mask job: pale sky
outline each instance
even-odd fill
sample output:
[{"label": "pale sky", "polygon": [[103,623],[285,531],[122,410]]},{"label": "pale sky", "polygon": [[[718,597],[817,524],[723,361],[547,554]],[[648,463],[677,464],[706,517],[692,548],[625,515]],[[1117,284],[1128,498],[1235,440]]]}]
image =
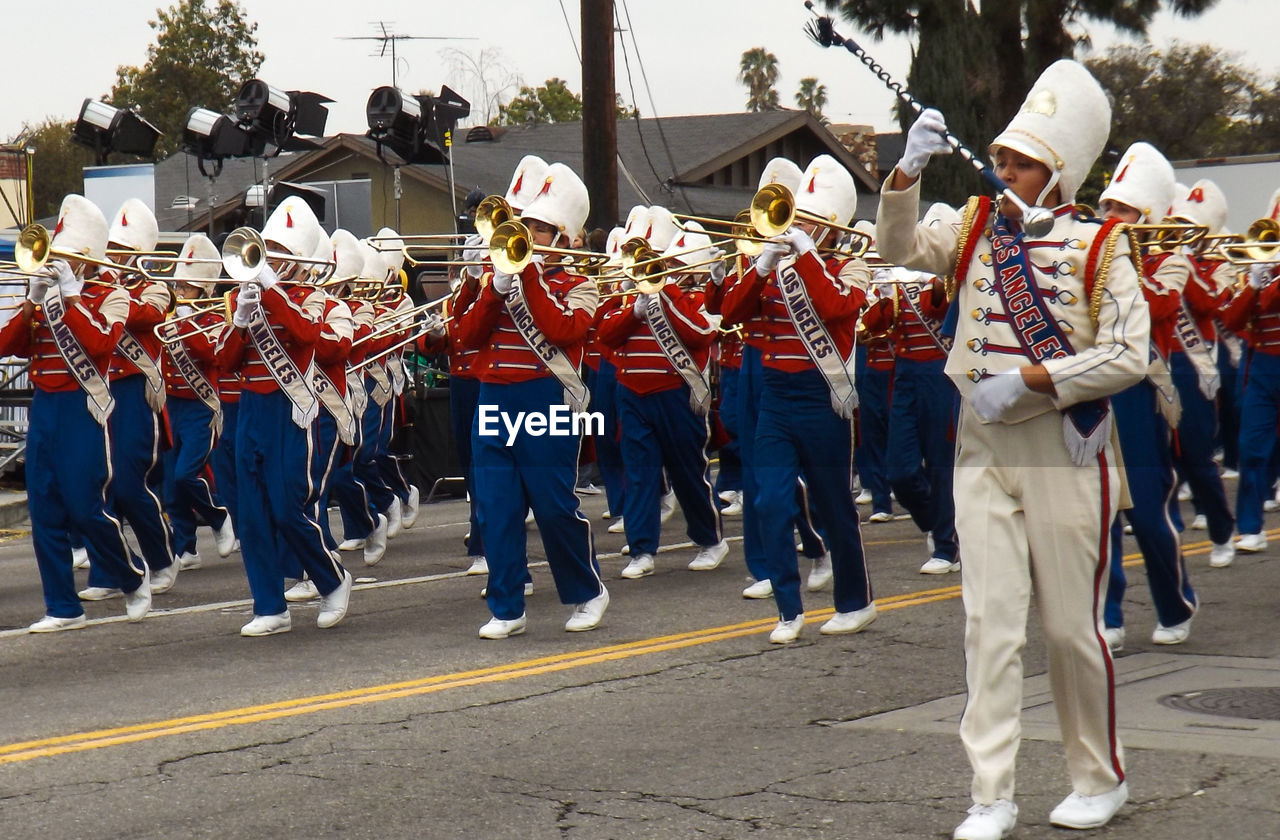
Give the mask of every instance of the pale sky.
[{"label": "pale sky", "polygon": [[[530,86],[559,75],[580,93],[580,73],[572,39],[578,36],[578,4],[572,0],[375,0],[329,3],[240,0],[251,19],[258,22],[259,49],[268,57],[259,75],[277,88],[313,90],[333,98],[327,132],[365,132],[364,107],[370,91],[391,81],[391,59],[370,57],[377,43],[338,40],[339,36],[375,35],[378,19],[400,34],[464,36],[479,40],[400,42],[399,87],[436,91],[445,83],[467,95],[471,92],[451,70],[443,51],[451,47],[477,55],[485,48],[497,48],[506,67]],[[741,52],[762,45],[777,55],[782,75],[778,86],[783,106],[792,106],[800,78],[814,75],[829,88],[827,115],[832,121],[868,124],[890,131],[893,97],[848,52],[811,45],[800,29],[809,17],[799,0],[628,0],[630,20],[659,116],[741,111],[746,91],[735,79]],[[147,24],[163,0],[62,0],[57,7],[55,28],[5,38],[4,57],[12,79],[0,96],[0,139],[11,139],[26,121],[37,122],[48,116],[74,119],[83,98],[105,96],[114,81],[117,64],[142,64],[154,34]],[[1221,0],[1212,12],[1190,22],[1162,13],[1150,31],[1157,48],[1174,39],[1212,43],[1271,75],[1280,69],[1273,43],[1280,19],[1280,4],[1272,0]],[[617,88],[625,100],[637,104],[645,117],[653,115],[629,32],[615,43],[625,43],[636,93],[632,97],[621,48],[617,48]],[[860,36],[863,45],[900,80],[910,63],[910,41],[896,37],[877,43]],[[1120,40],[1114,31],[1096,27],[1090,33],[1098,50]],[[627,24],[622,0],[616,0],[624,28]],[[20,81],[34,73],[38,84]],[[860,35],[845,24],[845,35]]]}]

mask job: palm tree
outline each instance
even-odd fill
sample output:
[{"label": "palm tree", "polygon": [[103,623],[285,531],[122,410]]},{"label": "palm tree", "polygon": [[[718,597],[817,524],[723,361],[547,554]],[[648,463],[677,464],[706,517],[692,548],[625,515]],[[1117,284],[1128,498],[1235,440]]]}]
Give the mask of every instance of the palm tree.
[{"label": "palm tree", "polygon": [[827,120],[821,111],[827,102],[827,88],[814,77],[808,77],[800,80],[800,86],[795,96],[796,104],[811,114],[822,124],[827,124]]},{"label": "palm tree", "polygon": [[778,93],[774,87],[779,75],[777,57],[763,47],[755,47],[744,52],[741,59],[738,81],[747,86],[749,91],[746,110],[756,112],[778,109],[779,105]]}]

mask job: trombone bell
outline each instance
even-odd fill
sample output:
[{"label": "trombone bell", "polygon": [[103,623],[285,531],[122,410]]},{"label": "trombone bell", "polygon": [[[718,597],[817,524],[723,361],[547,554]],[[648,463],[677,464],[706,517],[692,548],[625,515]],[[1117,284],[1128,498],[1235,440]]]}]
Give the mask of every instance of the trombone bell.
[{"label": "trombone bell", "polygon": [[265,242],[257,231],[248,227],[234,229],[227,237],[222,248],[222,263],[229,277],[239,282],[246,282],[256,280],[265,264],[266,254]]},{"label": "trombone bell", "polygon": [[794,197],[787,187],[777,184],[768,184],[757,192],[753,197],[749,211],[749,218],[753,227],[764,237],[773,237],[784,233],[793,224],[796,213]]}]

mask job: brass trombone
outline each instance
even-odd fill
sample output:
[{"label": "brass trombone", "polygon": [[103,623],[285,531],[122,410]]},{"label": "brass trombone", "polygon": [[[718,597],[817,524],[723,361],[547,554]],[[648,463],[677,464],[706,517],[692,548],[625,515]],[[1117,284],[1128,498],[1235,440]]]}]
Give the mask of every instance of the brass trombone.
[{"label": "brass trombone", "polygon": [[450,294],[401,312],[387,313],[376,318],[373,322],[375,329],[368,335],[353,342],[353,348],[372,340],[384,337],[388,334],[411,328],[411,324],[402,322],[411,321],[420,315],[447,302],[452,298]]},{"label": "brass trombone", "polygon": [[526,267],[536,253],[569,258],[573,264],[584,268],[602,265],[608,261],[608,256],[597,252],[534,245],[529,229],[521,222],[512,220],[504,222],[496,227],[488,239],[490,260],[496,269],[507,274],[518,274]]},{"label": "brass trombone", "polygon": [[284,252],[268,251],[264,240],[259,232],[250,227],[241,227],[234,230],[229,234],[222,247],[222,265],[233,282],[256,282],[269,258],[282,261],[312,265],[335,266],[334,261],[297,256]]},{"label": "brass trombone", "polygon": [[1250,225],[1243,240],[1233,243],[1223,241],[1216,245],[1215,254],[1236,266],[1275,263],[1280,262],[1280,224],[1272,219],[1265,217],[1257,220]]},{"label": "brass trombone", "polygon": [[[74,252],[52,248],[52,238],[47,229],[38,223],[32,223],[21,231],[14,247],[14,262],[26,276],[42,276],[42,270],[51,259],[60,259],[68,261],[76,261],[110,269],[123,274],[136,274],[152,281],[160,279],[137,267],[128,266],[109,260],[96,258]],[[86,283],[114,286],[118,284],[91,279],[85,279]]]},{"label": "brass trombone", "polygon": [[[724,244],[729,240],[733,240],[737,251],[744,256],[753,257],[758,256],[770,239],[762,235],[752,226],[751,210],[742,210],[731,220],[714,219],[707,217],[676,215],[676,219],[685,219],[703,224],[711,223],[729,229],[725,230],[709,230],[701,231],[713,238],[713,245],[718,246]],[[691,232],[687,228],[681,227],[684,232]]]},{"label": "brass trombone", "polygon": [[1168,251],[1180,247],[1195,247],[1208,235],[1208,226],[1194,223],[1179,217],[1167,217],[1159,224],[1130,224],[1126,226],[1137,243],[1158,251]]},{"label": "brass trombone", "polygon": [[775,237],[784,233],[797,221],[807,222],[851,235],[861,243],[861,247],[854,245],[851,250],[839,249],[822,249],[842,252],[858,258],[870,247],[871,239],[868,235],[850,226],[835,223],[811,213],[797,210],[794,196],[789,188],[780,184],[768,184],[757,192],[753,198],[749,212],[752,225],[763,237]]},{"label": "brass trombone", "polygon": [[[153,332],[159,341],[166,346],[179,343],[184,339],[221,330],[230,322],[230,292],[228,292],[220,298],[195,299],[199,301],[209,301],[212,305],[195,307],[192,312],[182,315],[175,315],[158,324],[153,328]],[[170,336],[165,333],[166,327],[172,326],[221,309],[224,316],[222,320],[198,327],[193,330]]]}]

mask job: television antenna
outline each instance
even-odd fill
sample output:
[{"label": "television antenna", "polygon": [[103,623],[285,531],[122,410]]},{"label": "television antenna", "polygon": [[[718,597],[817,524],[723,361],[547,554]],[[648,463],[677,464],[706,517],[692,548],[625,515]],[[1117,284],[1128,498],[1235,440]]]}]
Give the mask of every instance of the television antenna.
[{"label": "television antenna", "polygon": [[466,36],[420,36],[398,33],[389,29],[388,25],[394,25],[394,21],[374,21],[373,24],[380,29],[380,34],[368,36],[338,36],[339,40],[368,40],[380,42],[381,46],[372,57],[382,58],[386,56],[389,49],[392,60],[392,87],[397,87],[397,72],[398,64],[397,45],[399,41],[420,40],[478,40],[478,38]]}]

